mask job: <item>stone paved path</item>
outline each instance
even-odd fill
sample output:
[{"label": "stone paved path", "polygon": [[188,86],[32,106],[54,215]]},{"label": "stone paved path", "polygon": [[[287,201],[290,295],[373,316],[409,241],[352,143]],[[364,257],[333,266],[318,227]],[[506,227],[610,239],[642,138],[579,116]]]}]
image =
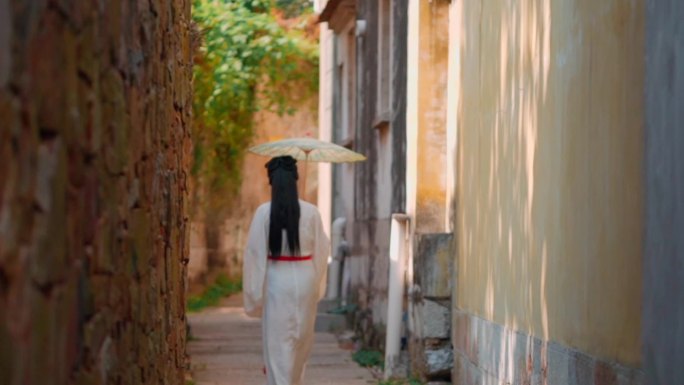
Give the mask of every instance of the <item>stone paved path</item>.
[{"label": "stone paved path", "polygon": [[[243,313],[240,294],[225,300],[220,306],[189,315],[192,338],[189,342],[188,350],[191,357],[192,377],[196,385],[265,385],[265,377],[262,371],[260,320],[249,318]],[[367,385],[376,383],[369,370],[360,367],[352,361],[350,352],[339,348],[335,337],[328,333],[317,333],[315,345],[305,375],[304,385]]]}]

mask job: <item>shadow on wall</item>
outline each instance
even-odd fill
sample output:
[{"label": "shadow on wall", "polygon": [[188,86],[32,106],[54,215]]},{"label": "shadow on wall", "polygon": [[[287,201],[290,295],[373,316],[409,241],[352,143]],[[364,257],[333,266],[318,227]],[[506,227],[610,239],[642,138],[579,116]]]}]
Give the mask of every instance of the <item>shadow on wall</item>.
[{"label": "shadow on wall", "polygon": [[[641,213],[642,191],[640,175],[641,161],[642,110],[640,102],[642,80],[643,13],[640,2],[607,1],[580,5],[570,1],[531,0],[511,3],[487,2],[461,2],[460,81],[458,172],[458,309],[454,317],[457,367],[464,384],[497,379],[520,383],[533,378],[546,378],[552,383],[590,383],[606,376],[634,379],[639,375],[628,368],[606,367],[611,362],[639,366]],[[563,380],[562,371],[572,377]]]}]

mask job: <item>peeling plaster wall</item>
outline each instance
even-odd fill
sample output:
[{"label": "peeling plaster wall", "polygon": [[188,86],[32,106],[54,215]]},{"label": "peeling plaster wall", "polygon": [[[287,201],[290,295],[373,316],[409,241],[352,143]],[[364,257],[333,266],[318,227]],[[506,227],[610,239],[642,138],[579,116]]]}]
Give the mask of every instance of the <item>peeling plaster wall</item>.
[{"label": "peeling plaster wall", "polygon": [[408,0],[392,0],[392,15],[393,19],[392,30],[392,47],[391,120],[391,139],[392,147],[391,168],[392,188],[391,209],[392,213],[406,213],[406,121],[407,53],[407,40]]},{"label": "peeling plaster wall", "polygon": [[450,380],[453,357],[449,331],[450,323],[452,264],[452,234],[446,234],[447,196],[446,182],[447,132],[447,88],[449,56],[449,2],[444,0],[428,1],[409,1],[407,103],[407,150],[406,159],[408,170],[406,178],[407,200],[407,213],[412,216],[411,260],[412,264],[407,301],[407,337],[411,375],[426,380]]},{"label": "peeling plaster wall", "polygon": [[417,98],[416,145],[416,175],[415,230],[420,233],[440,233],[445,231],[446,199],[446,138],[448,57],[448,44],[449,2],[445,0],[419,1],[419,23],[417,36],[410,37],[418,40],[417,81],[417,94],[408,96]]},{"label": "peeling plaster wall", "polygon": [[188,251],[185,210],[186,182],[190,144],[191,90],[190,2],[185,0],[131,1],[0,1],[0,212],[0,381],[4,384],[183,384],[185,361],[185,274]]},{"label": "peeling plaster wall", "polygon": [[389,219],[387,215],[378,216],[380,206],[379,193],[387,197],[391,192],[388,186],[379,185],[378,165],[382,156],[378,142],[378,131],[373,126],[376,111],[378,74],[377,69],[378,41],[378,2],[357,2],[357,20],[365,20],[367,24],[365,33],[356,40],[357,66],[355,72],[357,77],[356,98],[356,119],[354,141],[355,150],[367,155],[367,161],[354,164],[354,195],[352,204],[354,216],[350,224],[352,236],[352,258],[359,259],[357,271],[366,273],[362,290],[367,298],[361,300],[365,303],[363,324],[364,338],[373,346],[384,342],[384,326],[386,322],[387,302],[387,286],[389,263]]},{"label": "peeling plaster wall", "polygon": [[[342,215],[348,217],[346,238],[350,244],[350,255],[345,261],[350,280],[350,297],[361,309],[356,315],[356,328],[365,343],[376,347],[384,344],[384,327],[387,315],[387,290],[389,270],[389,241],[391,213],[405,211],[406,129],[406,40],[407,0],[393,0],[392,11],[391,82],[391,105],[388,124],[384,129],[375,127],[378,97],[378,53],[379,7],[378,2],[356,2],[356,20],[366,21],[366,32],[356,38],[355,83],[354,93],[355,117],[352,128],[353,149],[366,155],[368,160],[362,163],[335,165],[333,216]],[[349,139],[341,137],[342,127],[335,127],[332,136],[335,140]],[[338,83],[333,82],[332,89],[323,89],[331,101]],[[328,111],[333,117],[340,112]]]},{"label": "peeling plaster wall", "polygon": [[[459,1],[462,19],[458,20],[461,40],[450,44],[459,44],[461,53],[460,97],[459,116],[457,198],[458,296],[456,305],[461,311],[518,332],[574,349],[591,357],[635,367],[640,366],[640,341],[644,187],[642,181],[643,152],[644,2],[611,0],[597,2],[528,0],[516,2]],[[510,364],[515,370],[501,371],[499,379],[510,380],[531,361],[513,353],[517,347],[501,343],[500,368]],[[468,349],[476,349],[477,340],[461,339],[466,345],[455,347],[467,355]],[[456,317],[454,328],[462,326]]]}]

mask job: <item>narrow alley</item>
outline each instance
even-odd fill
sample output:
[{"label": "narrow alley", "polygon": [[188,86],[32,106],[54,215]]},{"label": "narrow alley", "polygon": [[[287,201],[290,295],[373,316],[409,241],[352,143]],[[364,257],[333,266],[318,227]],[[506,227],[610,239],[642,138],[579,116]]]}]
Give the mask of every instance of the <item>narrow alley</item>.
[{"label": "narrow alley", "polygon": [[[224,300],[220,306],[207,309],[199,313],[189,314],[188,318],[191,330],[188,345],[188,352],[192,358],[192,383],[196,385],[229,385],[233,384],[252,385],[262,385],[265,380],[262,370],[261,341],[261,329],[259,320],[247,317],[243,312],[241,295],[234,295]],[[339,348],[336,337],[329,333],[318,333],[305,376],[305,385],[363,385],[376,383],[370,371],[359,366],[352,360],[350,351]]]},{"label": "narrow alley", "polygon": [[[122,0],[0,0],[0,385],[568,385],[684,385],[684,0]],[[264,314],[265,346],[263,350],[261,320],[246,316]]]}]

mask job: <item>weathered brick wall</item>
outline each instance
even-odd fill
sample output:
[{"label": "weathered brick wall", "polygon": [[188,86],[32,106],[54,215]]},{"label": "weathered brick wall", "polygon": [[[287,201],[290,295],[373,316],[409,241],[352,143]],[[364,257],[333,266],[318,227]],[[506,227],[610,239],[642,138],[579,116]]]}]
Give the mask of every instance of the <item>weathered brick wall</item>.
[{"label": "weathered brick wall", "polygon": [[0,0],[0,384],[182,384],[185,348],[184,279],[187,257],[185,203],[189,138],[191,83],[191,49],[189,39],[190,0],[113,1],[37,0]]}]

